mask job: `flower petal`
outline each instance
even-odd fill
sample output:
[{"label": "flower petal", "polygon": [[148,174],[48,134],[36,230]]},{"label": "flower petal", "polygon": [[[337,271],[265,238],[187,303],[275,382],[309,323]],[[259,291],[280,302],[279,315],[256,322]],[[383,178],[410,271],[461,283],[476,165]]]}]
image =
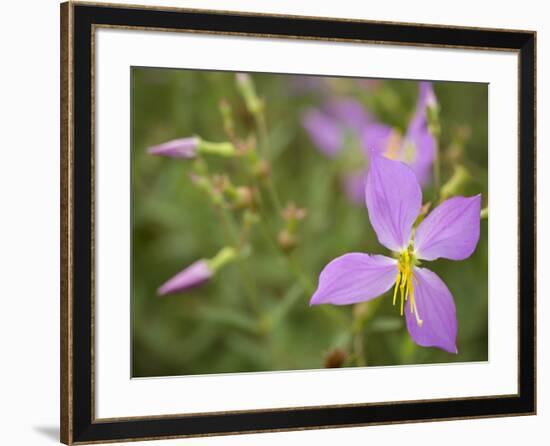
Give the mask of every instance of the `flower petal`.
[{"label": "flower petal", "polygon": [[335,157],[341,148],[342,142],[342,132],[338,123],[329,115],[317,109],[309,109],[304,115],[302,121],[303,126],[309,134],[313,142],[324,155],[331,157]]},{"label": "flower petal", "polygon": [[437,106],[437,99],[434,92],[432,83],[428,81],[420,81],[419,84],[419,96],[417,104],[417,110],[424,109],[428,107],[433,107]]},{"label": "flower petal", "polygon": [[402,162],[391,160],[372,153],[367,179],[365,195],[370,221],[381,244],[394,251],[399,252],[407,246],[411,237],[412,226],[418,215],[421,207],[422,193],[414,172]]},{"label": "flower petal", "polygon": [[401,151],[401,159],[409,165],[415,173],[420,184],[424,185],[429,183],[431,176],[432,165],[435,157],[435,140],[429,130],[427,120],[425,116],[413,119],[408,128],[406,133]]},{"label": "flower petal", "polygon": [[470,256],[474,251],[478,243],[480,230],[480,217],[481,195],[470,197],[454,197],[445,201],[437,207],[421,222],[416,231],[414,243],[417,257],[426,260],[434,260],[441,257],[453,260],[462,260]]},{"label": "flower petal", "polygon": [[422,324],[418,323],[415,313],[411,311],[411,298],[409,298],[405,309],[406,322],[408,330],[415,343],[424,347],[437,347],[451,353],[458,353],[456,346],[457,324],[455,304],[452,295],[443,281],[434,273],[428,269],[415,267],[414,272],[416,279],[414,293],[414,299],[418,317],[422,320]]},{"label": "flower petal", "polygon": [[401,152],[401,159],[411,166],[416,175],[421,185],[429,183],[431,176],[431,169],[433,161],[435,157],[435,140],[430,131],[428,125],[428,108],[437,106],[437,100],[431,82],[419,82],[419,94],[415,114],[410,122],[406,132]]},{"label": "flower petal", "polygon": [[323,304],[345,305],[370,300],[380,295],[389,289],[395,282],[397,274],[397,261],[384,256],[359,253],[348,253],[333,260],[323,269],[320,275],[318,288],[311,299],[310,305]]},{"label": "flower petal", "polygon": [[186,268],[164,283],[158,290],[158,294],[162,296],[167,294],[171,294],[185,291],[201,285],[212,277],[213,273],[209,266],[207,261],[203,260],[199,260]]}]

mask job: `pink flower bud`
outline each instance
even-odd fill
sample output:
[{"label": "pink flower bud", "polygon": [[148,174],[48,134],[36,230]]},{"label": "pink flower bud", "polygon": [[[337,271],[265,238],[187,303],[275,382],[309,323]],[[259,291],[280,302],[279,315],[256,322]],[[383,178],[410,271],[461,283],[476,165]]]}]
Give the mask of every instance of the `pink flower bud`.
[{"label": "pink flower bud", "polygon": [[167,281],[158,290],[158,294],[161,296],[174,293],[183,292],[201,285],[207,281],[212,277],[213,273],[206,260],[199,260],[186,268]]},{"label": "pink flower bud", "polygon": [[169,157],[174,158],[191,159],[196,157],[198,145],[199,145],[199,138],[195,137],[189,137],[187,138],[182,138],[169,141],[162,144],[151,147],[147,150],[149,154]]}]

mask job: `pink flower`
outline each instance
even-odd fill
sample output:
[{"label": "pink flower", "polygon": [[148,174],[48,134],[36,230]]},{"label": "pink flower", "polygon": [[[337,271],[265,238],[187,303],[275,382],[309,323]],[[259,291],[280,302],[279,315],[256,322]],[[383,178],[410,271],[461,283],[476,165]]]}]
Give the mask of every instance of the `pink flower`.
[{"label": "pink flower", "polygon": [[457,354],[456,342],[457,326],[455,305],[451,293],[443,281],[430,270],[419,266],[421,260],[434,260],[441,258],[456,260],[466,259],[475,251],[479,238],[481,196],[451,198],[438,205],[413,231],[413,225],[419,214],[422,203],[422,193],[416,176],[411,168],[402,162],[392,160],[373,153],[366,181],[365,198],[371,224],[381,244],[396,253],[397,259],[384,256],[359,253],[348,253],[331,261],[320,274],[318,288],[310,300],[310,305],[323,304],[346,305],[371,300],[386,292],[393,286],[393,304],[399,291],[401,314],[405,314],[408,331],[415,342],[422,346],[433,346]]}]

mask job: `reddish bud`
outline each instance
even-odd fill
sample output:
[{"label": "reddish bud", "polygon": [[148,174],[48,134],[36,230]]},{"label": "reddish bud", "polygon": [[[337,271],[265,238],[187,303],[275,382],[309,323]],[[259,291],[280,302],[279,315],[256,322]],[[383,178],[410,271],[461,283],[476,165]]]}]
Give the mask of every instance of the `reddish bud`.
[{"label": "reddish bud", "polygon": [[337,348],[326,354],[324,360],[324,364],[325,368],[339,368],[343,366],[348,356],[348,353],[341,349]]}]

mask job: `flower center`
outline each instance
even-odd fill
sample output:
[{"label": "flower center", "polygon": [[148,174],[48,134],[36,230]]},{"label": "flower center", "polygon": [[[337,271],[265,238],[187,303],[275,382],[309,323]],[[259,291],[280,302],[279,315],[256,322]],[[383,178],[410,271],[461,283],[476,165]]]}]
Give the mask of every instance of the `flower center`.
[{"label": "flower center", "polygon": [[413,251],[413,247],[410,245],[399,254],[397,265],[398,269],[393,296],[393,304],[395,307],[398,289],[400,292],[400,314],[403,315],[405,302],[410,299],[410,309],[411,313],[414,313],[418,326],[421,327],[423,322],[419,315],[414,296],[415,283],[417,283],[417,279],[414,273],[414,267],[416,260]]},{"label": "flower center", "polygon": [[391,159],[396,160],[398,157],[402,142],[402,138],[399,132],[395,130],[392,130],[387,140],[386,145],[386,149],[384,154],[387,158]]}]

